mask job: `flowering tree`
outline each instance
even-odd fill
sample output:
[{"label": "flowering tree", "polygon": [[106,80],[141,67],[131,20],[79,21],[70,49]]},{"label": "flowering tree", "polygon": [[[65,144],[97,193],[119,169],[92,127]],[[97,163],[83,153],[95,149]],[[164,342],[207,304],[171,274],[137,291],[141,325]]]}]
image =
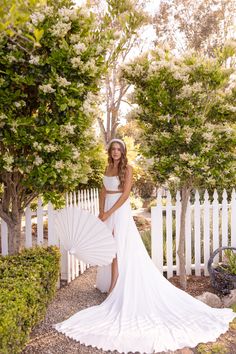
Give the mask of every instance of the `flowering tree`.
[{"label": "flowering tree", "polygon": [[[18,21],[10,19],[1,29],[0,38],[0,174],[0,217],[8,224],[9,238],[9,253],[14,253],[20,249],[20,231],[21,217],[25,207],[41,192],[47,197],[56,200],[57,193],[74,187],[80,183],[85,183],[91,171],[90,162],[97,150],[93,132],[91,128],[96,110],[95,103],[99,80],[104,68],[104,58],[110,35],[100,29],[94,16],[83,9],[74,6],[70,0],[53,0],[47,2],[47,6],[32,6],[28,11],[32,15],[23,17]],[[14,16],[14,1],[10,13]]]},{"label": "flowering tree", "polygon": [[236,121],[236,109],[235,102],[236,92],[233,71],[225,69],[220,60],[206,58],[196,53],[187,54],[177,59],[168,52],[158,50],[153,53],[140,58],[124,68],[124,77],[135,86],[134,101],[139,107],[135,114],[144,131],[144,149],[147,156],[153,159],[152,170],[154,177],[160,184],[174,179],[181,191],[182,203],[180,233],[180,241],[178,251],[180,263],[180,274],[182,287],[186,288],[185,255],[185,219],[187,204],[191,190],[198,187],[231,187],[236,181],[235,169],[236,165],[235,152],[236,134],[231,124]]},{"label": "flowering tree", "polygon": [[[103,2],[99,0],[92,0],[90,3],[92,10],[101,16],[100,21],[104,21],[103,18],[102,13],[104,13],[108,22],[107,28],[108,28],[112,31],[114,36],[106,56],[107,71],[103,81],[103,86],[101,92],[101,97],[105,105],[104,109],[106,117],[103,121],[102,115],[98,116],[98,122],[105,147],[109,141],[116,136],[117,128],[119,126],[120,122],[119,116],[121,103],[125,100],[126,94],[130,86],[120,76],[120,64],[126,61],[130,53],[134,47],[138,47],[141,41],[140,36],[140,29],[150,21],[149,17],[144,11],[145,2],[141,0],[107,0]],[[105,3],[107,6],[107,11],[106,8]]]}]

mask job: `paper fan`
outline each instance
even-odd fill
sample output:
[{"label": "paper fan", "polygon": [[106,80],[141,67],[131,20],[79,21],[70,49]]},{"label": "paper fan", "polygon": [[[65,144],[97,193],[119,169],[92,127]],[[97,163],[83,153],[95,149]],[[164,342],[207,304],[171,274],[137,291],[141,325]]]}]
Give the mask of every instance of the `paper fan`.
[{"label": "paper fan", "polygon": [[101,266],[110,264],[116,253],[116,245],[112,233],[102,221],[92,214],[75,206],[69,206],[59,211],[56,216],[55,225],[56,232],[64,248],[79,259],[92,265],[97,265]]}]

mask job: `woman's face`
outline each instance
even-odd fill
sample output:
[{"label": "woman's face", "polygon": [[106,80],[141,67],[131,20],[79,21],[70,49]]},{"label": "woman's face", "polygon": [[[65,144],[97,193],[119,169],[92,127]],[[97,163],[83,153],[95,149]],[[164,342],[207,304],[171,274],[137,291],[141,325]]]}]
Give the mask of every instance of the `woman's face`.
[{"label": "woman's face", "polygon": [[118,161],[121,157],[122,153],[121,152],[121,147],[119,143],[113,143],[111,149],[111,156],[113,159],[113,161]]}]

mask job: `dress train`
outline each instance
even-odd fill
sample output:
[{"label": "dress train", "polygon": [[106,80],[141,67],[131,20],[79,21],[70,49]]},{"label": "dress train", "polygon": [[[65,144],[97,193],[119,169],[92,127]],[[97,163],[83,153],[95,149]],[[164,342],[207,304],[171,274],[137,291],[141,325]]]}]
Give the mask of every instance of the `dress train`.
[{"label": "dress train", "polygon": [[[194,347],[201,342],[214,341],[229,328],[229,322],[233,320],[236,315],[231,309],[220,309],[212,308],[171,284],[157,269],[147,252],[133,219],[129,198],[122,206],[113,213],[106,223],[113,232],[117,246],[117,258],[119,275],[114,289],[101,304],[79,311],[68,319],[54,326],[59,331],[83,344],[106,350],[116,350],[121,353],[136,352],[150,354],[157,352],[179,349],[185,347]],[[110,284],[111,266],[105,266],[98,269],[96,285],[101,291],[107,291]],[[106,195],[105,210],[109,210],[120,197],[120,193]]]}]

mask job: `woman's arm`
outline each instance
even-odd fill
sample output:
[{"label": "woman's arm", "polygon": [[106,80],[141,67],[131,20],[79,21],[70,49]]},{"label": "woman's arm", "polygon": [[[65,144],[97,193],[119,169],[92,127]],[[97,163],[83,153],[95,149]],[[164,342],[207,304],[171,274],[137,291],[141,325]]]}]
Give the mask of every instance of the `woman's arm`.
[{"label": "woman's arm", "polygon": [[115,204],[112,207],[112,208],[107,211],[102,214],[104,215],[100,218],[103,222],[104,221],[115,211],[128,199],[132,185],[132,167],[128,165],[127,168],[125,176],[124,190],[122,194]]},{"label": "woman's arm", "polygon": [[106,194],[106,190],[104,186],[105,185],[103,185],[100,191],[99,196],[99,212],[98,219],[99,217],[102,221],[103,220],[102,218],[104,214],[105,198]]}]

